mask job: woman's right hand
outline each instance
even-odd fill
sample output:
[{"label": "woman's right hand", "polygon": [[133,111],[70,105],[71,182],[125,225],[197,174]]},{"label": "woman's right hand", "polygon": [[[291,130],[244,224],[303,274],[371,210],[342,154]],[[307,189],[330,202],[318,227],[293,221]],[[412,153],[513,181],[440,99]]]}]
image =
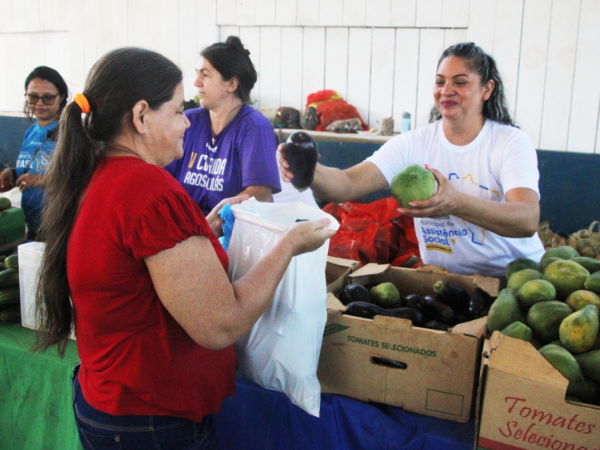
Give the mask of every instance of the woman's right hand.
[{"label": "woman's right hand", "polygon": [[325,241],[335,235],[336,231],[325,228],[332,222],[327,218],[317,220],[300,222],[295,225],[286,232],[283,239],[291,248],[292,256],[297,256],[301,254],[311,252],[321,247]]},{"label": "woman's right hand", "polygon": [[11,168],[8,168],[3,170],[0,174],[0,188],[3,189],[6,187],[10,187],[14,185],[14,183],[13,172]]},{"label": "woman's right hand", "polygon": [[289,164],[285,159],[283,155],[282,150],[285,144],[281,142],[277,149],[277,153],[278,167],[283,181],[290,183],[294,177],[294,174],[288,169],[290,168]]}]

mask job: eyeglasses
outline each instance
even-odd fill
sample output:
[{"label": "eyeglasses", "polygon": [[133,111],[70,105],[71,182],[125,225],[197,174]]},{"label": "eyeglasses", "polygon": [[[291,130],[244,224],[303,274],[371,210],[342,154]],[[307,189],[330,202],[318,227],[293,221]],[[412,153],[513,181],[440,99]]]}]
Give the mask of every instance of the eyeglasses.
[{"label": "eyeglasses", "polygon": [[28,104],[33,105],[37,104],[40,99],[42,100],[43,104],[49,106],[54,104],[56,99],[59,95],[59,94],[52,95],[50,94],[46,94],[42,96],[40,96],[33,94],[25,94],[26,100]]}]

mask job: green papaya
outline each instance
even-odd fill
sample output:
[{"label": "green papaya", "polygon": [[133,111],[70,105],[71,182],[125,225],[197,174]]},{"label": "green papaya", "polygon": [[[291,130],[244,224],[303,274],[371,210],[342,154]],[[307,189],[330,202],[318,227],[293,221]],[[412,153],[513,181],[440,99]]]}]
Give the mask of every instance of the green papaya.
[{"label": "green papaya", "polygon": [[545,272],[548,266],[552,263],[556,261],[564,260],[563,258],[555,257],[549,257],[545,259],[544,259],[540,262],[540,266],[542,270],[542,273],[546,273]]},{"label": "green papaya", "polygon": [[394,284],[390,282],[385,282],[377,285],[371,288],[369,292],[371,298],[375,304],[381,307],[386,308],[392,308],[396,306],[400,299],[400,294],[398,290]]},{"label": "green papaya", "polygon": [[567,260],[560,260],[552,263],[547,267],[543,275],[543,279],[553,284],[557,293],[557,299],[564,301],[567,299],[568,295],[577,290],[584,289],[584,284],[590,274],[584,267],[573,261]]},{"label": "green papaya", "polygon": [[585,282],[584,285],[585,290],[588,290],[600,295],[600,272],[595,272],[590,275]]},{"label": "green papaya", "polygon": [[574,357],[564,348],[554,345],[549,344],[539,349],[540,354],[557,370],[569,381],[567,389],[567,394],[579,396],[579,394],[584,388],[585,379],[582,370]]},{"label": "green papaya", "polygon": [[594,305],[600,309],[600,296],[591,291],[585,290],[579,290],[570,294],[566,300],[566,304],[570,306],[574,310],[572,311],[577,311],[587,305]]},{"label": "green papaya", "polygon": [[559,338],[559,329],[560,325],[565,318],[572,313],[571,308],[563,302],[551,300],[549,301],[543,301],[535,304],[529,309],[527,317],[527,325],[532,329],[534,336],[544,343],[548,343]]},{"label": "green papaya", "polygon": [[414,164],[406,167],[394,176],[390,185],[392,195],[402,207],[407,208],[412,207],[408,204],[413,201],[425,200],[433,196],[436,191],[436,182],[435,178],[431,172],[418,164]]},{"label": "green papaya", "polygon": [[491,333],[496,330],[500,331],[502,330],[514,322],[518,321],[520,317],[519,305],[515,296],[511,289],[506,288],[501,290],[498,296],[491,305],[488,313],[487,324],[488,329]]},{"label": "green papaya", "polygon": [[539,271],[532,269],[524,269],[513,273],[508,280],[507,287],[513,290],[514,293],[518,293],[519,289],[527,282],[533,280],[542,279],[542,275]]},{"label": "green papaya", "polygon": [[530,342],[532,338],[532,330],[526,325],[523,322],[517,321],[511,324],[502,330],[501,333],[505,335],[514,338],[519,339]]},{"label": "green papaya", "polygon": [[591,404],[598,405],[600,404],[600,384],[593,380],[589,378],[585,377],[584,373],[584,381],[578,393],[578,397],[585,403]]},{"label": "green papaya", "polygon": [[598,308],[594,305],[588,305],[566,317],[561,323],[559,329],[559,338],[564,348],[573,353],[583,353],[590,349],[594,344],[598,335],[599,326],[600,326],[598,314],[599,314]]},{"label": "green papaya", "polygon": [[545,280],[540,279],[529,281],[523,284],[517,293],[516,297],[520,305],[524,309],[528,309],[535,304],[543,301],[554,300],[556,296],[556,289],[551,283]]},{"label": "green papaya", "polygon": [[550,248],[546,250],[543,256],[542,255],[542,260],[549,257],[556,257],[561,258],[566,260],[580,256],[576,249],[571,246],[562,246],[560,247]]},{"label": "green papaya", "polygon": [[600,349],[574,355],[574,356],[584,374],[588,377],[600,383]]},{"label": "green papaya", "polygon": [[581,256],[569,259],[576,262],[585,268],[591,274],[600,271],[600,260],[594,259],[596,258],[586,257]]},{"label": "green papaya", "polygon": [[528,258],[517,258],[508,264],[505,269],[505,275],[507,279],[510,279],[512,274],[519,271],[526,269],[532,269],[537,271],[541,273],[541,268],[539,263]]}]

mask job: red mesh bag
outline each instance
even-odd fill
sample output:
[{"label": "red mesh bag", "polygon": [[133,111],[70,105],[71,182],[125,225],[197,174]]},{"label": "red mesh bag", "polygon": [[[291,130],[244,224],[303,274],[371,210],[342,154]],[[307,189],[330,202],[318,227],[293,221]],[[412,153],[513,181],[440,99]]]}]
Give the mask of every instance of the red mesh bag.
[{"label": "red mesh bag", "polygon": [[320,123],[316,126],[316,131],[326,131],[326,127],[337,120],[356,119],[360,119],[362,127],[365,131],[369,129],[368,125],[363,121],[355,107],[349,104],[341,98],[337,92],[333,90],[324,90],[308,95],[306,107],[314,106]]},{"label": "red mesh bag", "polygon": [[330,203],[322,209],[332,215],[341,223],[338,231],[330,241],[329,255],[359,261],[363,264],[371,262],[381,264],[389,263],[393,265],[405,267],[416,267],[421,264],[420,256],[412,218],[404,216],[397,211],[399,205],[392,196],[366,204],[355,202],[348,202],[340,204]]}]

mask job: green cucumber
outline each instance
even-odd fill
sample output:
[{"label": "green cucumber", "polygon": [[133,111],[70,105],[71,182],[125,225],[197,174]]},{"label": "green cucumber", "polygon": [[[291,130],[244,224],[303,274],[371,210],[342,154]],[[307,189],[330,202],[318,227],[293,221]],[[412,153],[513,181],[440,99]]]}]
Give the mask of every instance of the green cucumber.
[{"label": "green cucumber", "polygon": [[11,269],[18,270],[18,254],[15,253],[15,254],[8,255],[4,261],[4,263],[7,268],[7,269]]},{"label": "green cucumber", "polygon": [[8,269],[0,271],[0,288],[4,288],[16,286],[19,286],[19,274],[18,270],[12,269]]},{"label": "green cucumber", "polygon": [[10,305],[19,303],[20,299],[20,290],[19,286],[14,286],[16,287],[12,287],[0,289],[0,308]]}]

